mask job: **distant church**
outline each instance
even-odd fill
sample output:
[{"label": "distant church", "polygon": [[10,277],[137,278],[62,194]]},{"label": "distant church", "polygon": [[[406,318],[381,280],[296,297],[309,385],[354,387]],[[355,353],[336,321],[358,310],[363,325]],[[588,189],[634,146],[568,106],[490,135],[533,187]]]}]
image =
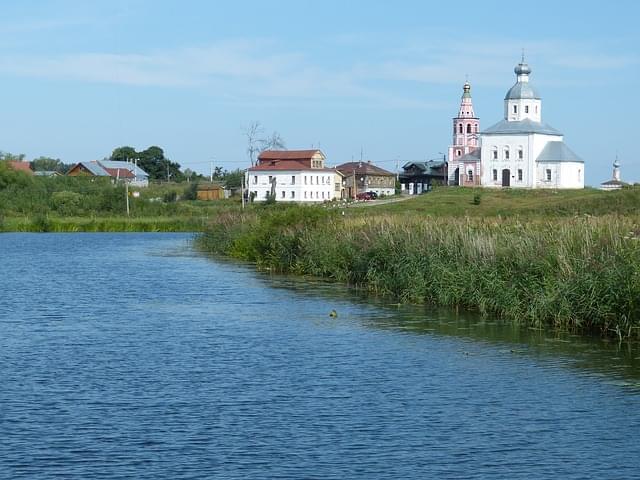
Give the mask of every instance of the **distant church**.
[{"label": "distant church", "polygon": [[563,134],[541,120],[542,102],[539,94],[529,81],[530,68],[523,60],[514,69],[517,79],[504,98],[504,119],[478,134],[479,120],[474,114],[470,94],[470,85],[465,83],[459,116],[454,119],[454,132],[453,143],[449,149],[449,184],[465,186],[481,185],[485,187],[546,188],[575,189],[584,187],[584,162],[564,144]]}]

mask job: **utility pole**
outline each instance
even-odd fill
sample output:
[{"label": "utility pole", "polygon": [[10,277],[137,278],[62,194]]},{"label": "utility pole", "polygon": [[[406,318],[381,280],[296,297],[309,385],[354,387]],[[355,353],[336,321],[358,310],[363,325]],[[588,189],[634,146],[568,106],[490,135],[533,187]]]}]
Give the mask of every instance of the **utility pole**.
[{"label": "utility pole", "polygon": [[242,208],[244,211],[245,205],[245,172],[243,172],[241,184],[241,194]]},{"label": "utility pole", "polygon": [[210,181],[212,184],[213,180],[214,168],[214,163],[212,159],[210,162]]},{"label": "utility pole", "polygon": [[130,215],[129,193],[128,185],[128,182],[125,178],[124,183],[125,181],[125,189],[126,205],[126,209],[127,217],[131,216]]}]

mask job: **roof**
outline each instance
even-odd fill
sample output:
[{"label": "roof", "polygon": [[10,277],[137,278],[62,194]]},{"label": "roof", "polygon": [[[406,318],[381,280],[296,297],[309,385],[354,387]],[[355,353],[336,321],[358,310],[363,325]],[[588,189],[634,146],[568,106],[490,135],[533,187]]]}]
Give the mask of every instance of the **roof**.
[{"label": "roof", "polygon": [[57,176],[61,175],[59,172],[55,171],[36,171],[35,170],[34,175],[39,176],[49,177],[52,176]]},{"label": "roof", "polygon": [[603,182],[600,184],[604,186],[607,185],[620,186],[624,186],[628,185],[628,183],[617,180],[610,180]]},{"label": "roof", "polygon": [[516,99],[541,99],[539,94],[535,88],[528,82],[520,82],[520,81],[513,85],[510,89],[505,96],[505,100]]},{"label": "roof", "polygon": [[540,154],[538,156],[536,160],[538,162],[575,162],[584,163],[583,160],[567,147],[563,141],[553,141],[547,143]]},{"label": "roof", "polygon": [[363,162],[350,162],[339,165],[335,168],[345,175],[349,175],[355,173],[359,175],[366,175],[389,176],[395,176],[395,174],[386,170],[376,166],[369,162]]},{"label": "roof", "polygon": [[313,150],[266,150],[260,153],[257,160],[309,160],[317,154],[320,154],[323,158],[325,157],[321,150],[317,149]]},{"label": "roof", "polygon": [[472,162],[470,161],[476,162],[480,161],[480,157],[476,155],[476,152],[479,156],[480,154],[480,149],[476,149],[472,152],[468,153],[464,155],[455,161],[470,162]]},{"label": "roof", "polygon": [[336,171],[331,168],[313,168],[309,165],[309,161],[297,160],[275,160],[272,162],[261,163],[252,167],[248,168],[248,171],[310,171],[314,172],[331,171]]},{"label": "roof", "polygon": [[16,161],[8,161],[7,163],[10,168],[17,171],[20,171],[32,174],[33,172],[30,166],[30,162]]},{"label": "roof", "polygon": [[414,168],[426,174],[437,175],[442,175],[442,171],[437,171],[442,168],[446,166],[446,162],[439,160],[431,160],[427,161],[414,161],[405,163],[402,168],[406,171],[412,168]]},{"label": "roof", "polygon": [[114,178],[135,178],[135,177],[134,173],[130,170],[126,168],[105,168],[105,169],[110,176]]},{"label": "roof", "polygon": [[95,176],[109,176],[109,173],[96,162],[92,161],[93,162],[80,162],[70,169],[72,170],[79,166],[85,169]]},{"label": "roof", "polygon": [[[107,160],[101,160],[96,162],[108,171],[112,170],[117,173],[117,170],[120,170],[120,177],[125,177],[128,175],[123,175],[123,169],[131,173],[130,177],[148,177],[149,175],[143,170],[134,163],[132,162],[119,161]],[[112,176],[118,176],[113,174],[112,174]]]},{"label": "roof", "polygon": [[563,135],[559,131],[547,124],[542,122],[536,122],[530,119],[526,119],[519,121],[508,121],[504,119],[480,133],[483,135],[490,134],[536,134]]}]

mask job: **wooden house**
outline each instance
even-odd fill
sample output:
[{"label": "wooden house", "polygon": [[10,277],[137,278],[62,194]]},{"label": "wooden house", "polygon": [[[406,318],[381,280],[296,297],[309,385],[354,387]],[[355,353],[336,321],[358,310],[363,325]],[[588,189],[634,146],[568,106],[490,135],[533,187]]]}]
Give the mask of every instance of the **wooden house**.
[{"label": "wooden house", "polygon": [[224,189],[221,185],[217,184],[207,183],[199,183],[197,189],[197,199],[207,201],[217,200],[221,200],[225,198],[225,193]]}]

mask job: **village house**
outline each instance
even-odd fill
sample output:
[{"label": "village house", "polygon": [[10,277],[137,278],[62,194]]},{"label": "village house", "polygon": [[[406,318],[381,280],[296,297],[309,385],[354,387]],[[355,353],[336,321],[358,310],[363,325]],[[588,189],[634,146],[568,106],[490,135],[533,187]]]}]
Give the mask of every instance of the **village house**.
[{"label": "village house", "polygon": [[142,187],[148,186],[149,182],[149,175],[134,163],[119,161],[102,160],[100,161],[80,162],[73,166],[67,173],[68,176],[79,176],[110,177],[113,181],[126,182],[133,186]]},{"label": "village house", "polygon": [[440,160],[433,160],[414,162],[409,162],[403,165],[403,172],[399,173],[399,178],[402,193],[411,194],[420,194],[429,190],[435,185],[446,185],[447,181],[447,162],[444,159]]},{"label": "village house", "polygon": [[325,155],[319,150],[265,150],[258,157],[256,165],[249,168],[246,173],[246,188],[251,199],[255,201],[265,201],[272,197],[279,202],[319,202],[339,199],[343,197],[342,176],[336,169],[325,167]]},{"label": "village house", "polygon": [[34,172],[31,168],[30,163],[26,161],[8,161],[6,162],[9,168],[16,171],[21,171],[28,174],[33,175]]},{"label": "village house", "polygon": [[358,193],[370,192],[374,192],[378,195],[391,195],[395,194],[395,189],[396,175],[393,173],[372,164],[371,161],[361,161],[357,162],[350,162],[339,165],[335,168],[344,176],[344,185],[347,197],[352,198],[357,198]]},{"label": "village house", "polygon": [[207,182],[209,183],[198,183],[197,188],[197,200],[209,201],[214,200],[220,200],[228,197],[229,196],[225,191],[224,187],[220,184]]}]

